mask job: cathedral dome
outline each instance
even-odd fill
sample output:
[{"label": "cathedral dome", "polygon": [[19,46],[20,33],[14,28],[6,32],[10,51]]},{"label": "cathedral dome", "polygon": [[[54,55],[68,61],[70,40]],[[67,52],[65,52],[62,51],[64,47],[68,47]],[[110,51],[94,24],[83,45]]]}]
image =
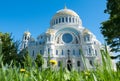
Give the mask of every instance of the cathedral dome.
[{"label": "cathedral dome", "polygon": [[70,16],[79,17],[77,13],[70,9],[65,8],[63,9],[62,9],[58,11],[57,12],[53,17],[53,18],[65,15]]},{"label": "cathedral dome", "polygon": [[69,23],[74,24],[82,24],[81,21],[81,20],[78,14],[74,11],[70,9],[67,9],[65,6],[65,8],[58,11],[56,13],[52,18],[51,23],[50,22],[51,26],[58,24],[62,24],[65,23],[66,24],[68,23],[71,24]]}]

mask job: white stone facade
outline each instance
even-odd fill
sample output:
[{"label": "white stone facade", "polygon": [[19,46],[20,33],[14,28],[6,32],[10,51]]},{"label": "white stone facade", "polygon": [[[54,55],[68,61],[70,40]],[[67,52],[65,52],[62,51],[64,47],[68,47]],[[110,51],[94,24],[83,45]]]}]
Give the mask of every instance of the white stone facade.
[{"label": "white stone facade", "polygon": [[[93,63],[96,61],[101,62],[101,57],[100,52],[101,44],[96,38],[94,34],[92,33],[87,29],[82,26],[82,22],[78,14],[76,13],[72,10],[65,8],[66,9],[59,10],[52,18],[51,23],[50,21],[50,26],[46,32],[38,36],[36,42],[30,35],[30,33],[25,33],[23,37],[22,50],[26,45],[27,46],[30,54],[33,58],[36,58],[36,55],[40,53],[44,58],[44,63],[43,67],[47,67],[48,56],[50,55],[50,59],[53,59],[57,61],[58,63],[57,67],[59,68],[60,66],[61,61],[63,66],[63,67],[67,67],[69,70],[70,66],[72,69],[80,70],[84,70],[85,68],[84,63],[82,59],[82,56],[86,57],[84,59],[86,63],[87,68],[94,68]],[[25,40],[24,38],[25,34],[27,36],[28,40]],[[25,44],[25,46],[23,45]]]}]

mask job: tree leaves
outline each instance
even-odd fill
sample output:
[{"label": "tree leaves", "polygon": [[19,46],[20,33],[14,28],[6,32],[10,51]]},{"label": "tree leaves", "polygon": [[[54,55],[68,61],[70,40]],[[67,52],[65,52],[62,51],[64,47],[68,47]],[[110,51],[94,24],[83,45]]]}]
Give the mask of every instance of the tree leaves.
[{"label": "tree leaves", "polygon": [[120,52],[120,0],[107,0],[107,9],[103,12],[110,14],[110,16],[108,20],[103,22],[102,21],[102,25],[100,29],[101,29],[101,33],[102,33],[107,43],[111,48],[111,51],[118,52]]}]

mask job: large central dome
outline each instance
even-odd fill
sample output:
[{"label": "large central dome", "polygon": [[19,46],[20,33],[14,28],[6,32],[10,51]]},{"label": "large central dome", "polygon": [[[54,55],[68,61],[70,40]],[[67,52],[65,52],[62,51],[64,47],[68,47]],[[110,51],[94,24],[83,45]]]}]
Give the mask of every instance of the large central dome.
[{"label": "large central dome", "polygon": [[77,13],[70,9],[65,8],[63,9],[62,9],[58,11],[57,12],[53,17],[53,18],[56,17],[64,15],[74,16],[79,17]]},{"label": "large central dome", "polygon": [[56,13],[52,18],[51,22],[51,26],[55,25],[59,24],[57,25],[62,24],[82,24],[79,16],[77,13],[70,9],[67,9],[65,6],[65,8],[58,11]]}]

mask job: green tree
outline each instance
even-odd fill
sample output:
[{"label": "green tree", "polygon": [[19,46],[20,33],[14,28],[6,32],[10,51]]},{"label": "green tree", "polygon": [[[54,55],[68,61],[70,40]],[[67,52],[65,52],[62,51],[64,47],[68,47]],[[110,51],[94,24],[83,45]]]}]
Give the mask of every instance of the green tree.
[{"label": "green tree", "polygon": [[22,67],[31,67],[32,65],[32,61],[33,63],[32,59],[29,54],[28,49],[29,48],[24,48],[26,49],[21,50],[18,55],[18,62],[21,66]]},{"label": "green tree", "polygon": [[111,51],[116,52],[120,52],[120,0],[107,0],[107,8],[104,12],[110,15],[108,20],[103,22],[102,21],[101,31],[103,35],[104,36],[107,43],[111,48]]},{"label": "green tree", "polygon": [[16,42],[13,42],[13,39],[12,39],[10,34],[8,33],[1,33],[0,31],[0,38],[2,42],[2,53],[0,53],[4,56],[3,57],[2,59],[4,64],[7,64],[5,63],[9,64],[12,62],[10,61],[15,61],[17,56],[17,49],[18,51],[16,44],[17,46]]},{"label": "green tree", "polygon": [[41,54],[37,54],[35,61],[38,67],[42,67],[43,63],[44,65],[44,60]]},{"label": "green tree", "polygon": [[116,64],[117,70],[120,71],[120,62],[119,60]]},{"label": "green tree", "polygon": [[0,38],[0,55],[2,52],[2,42]]},{"label": "green tree", "polygon": [[30,56],[28,51],[27,51],[24,56],[24,65],[28,67],[31,67],[32,65],[32,58]]}]

